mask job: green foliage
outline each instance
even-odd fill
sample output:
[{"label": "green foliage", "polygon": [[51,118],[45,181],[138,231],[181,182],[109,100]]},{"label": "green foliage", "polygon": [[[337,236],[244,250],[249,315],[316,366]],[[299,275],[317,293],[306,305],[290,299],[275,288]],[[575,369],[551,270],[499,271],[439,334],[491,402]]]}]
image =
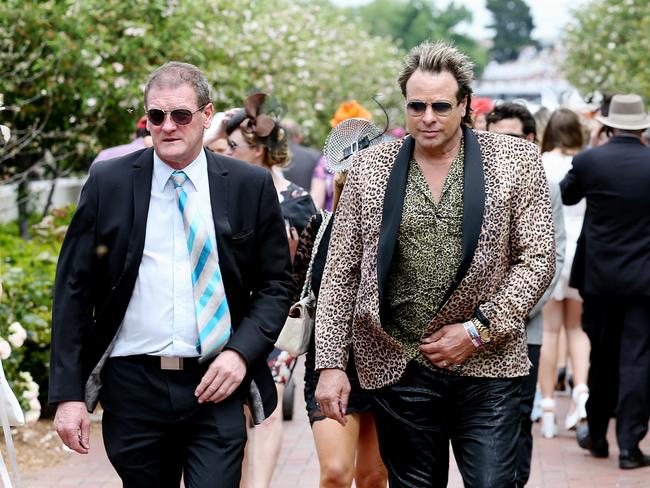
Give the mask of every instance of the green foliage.
[{"label": "green foliage", "polygon": [[493,39],[493,45],[490,52],[495,60],[499,62],[504,62],[514,60],[517,58],[522,47],[536,44],[531,37],[531,32],[535,28],[529,6],[522,0],[487,0],[486,7],[492,14],[494,21],[489,27],[495,29],[495,35]]},{"label": "green foliage", "polygon": [[462,51],[469,55],[476,64],[476,71],[477,77],[487,62],[487,51],[472,38],[456,32],[456,27],[463,22],[471,22],[472,14],[465,6],[457,6],[452,1],[444,10],[435,7],[434,2],[421,0],[375,0],[367,4],[349,9],[352,13],[357,14],[370,33],[379,36],[386,36],[392,38],[407,50],[426,40],[442,40],[451,41]]},{"label": "green foliage", "polygon": [[310,3],[305,4],[280,0],[235,0],[220,2],[219,21],[205,24],[210,26],[202,41],[214,44],[206,70],[208,77],[214,84],[214,98],[217,109],[224,109],[241,104],[245,97],[255,89],[270,93],[287,106],[288,114],[300,124],[308,142],[321,147],[330,129],[329,121],[341,102],[354,98],[376,114],[380,125],[384,118],[371,100],[372,95],[382,93],[381,102],[389,107],[401,107],[401,97],[396,81],[401,65],[401,53],[392,41],[371,36],[362,30],[340,11],[329,6]]},{"label": "green foliage", "polygon": [[643,96],[647,104],[650,100],[650,59],[647,54],[650,44],[650,4],[645,0],[595,0],[574,11],[575,22],[567,27],[565,43],[567,53],[564,67],[568,80],[586,95],[596,92],[605,93],[637,93]]},{"label": "green foliage", "polygon": [[12,130],[12,139],[0,158],[5,177],[19,175],[32,177],[44,172],[59,173],[73,168],[84,169],[92,157],[100,148],[126,142],[131,138],[137,118],[143,111],[142,91],[148,75],[154,68],[171,59],[193,63],[205,71],[214,87],[214,99],[218,110],[238,106],[253,89],[267,90],[288,107],[289,114],[305,128],[307,139],[320,146],[329,130],[328,120],[342,100],[353,98],[370,105],[370,96],[378,92],[385,93],[384,102],[397,101],[395,79],[399,68],[400,52],[391,42],[370,36],[345,19],[338,10],[326,5],[297,3],[288,0],[144,0],[137,2],[118,0],[6,0],[0,3],[0,79],[6,107],[2,122]]},{"label": "green foliage", "polygon": [[[40,403],[46,402],[47,392],[51,319],[51,307],[53,292],[53,284],[57,259],[64,231],[71,217],[74,208],[70,207],[65,209],[54,210],[51,215],[33,227],[33,240],[25,241],[15,235],[10,226],[3,226],[0,230],[1,268],[0,273],[4,294],[0,303],[0,338],[9,342],[11,346],[11,355],[2,361],[8,379],[22,403],[28,399],[22,397],[23,390],[29,386],[29,382],[21,373],[28,371],[40,387]],[[11,338],[15,330],[11,325],[17,321],[26,332],[26,337],[22,345],[17,345]],[[23,408],[28,409],[28,405],[23,403]]]}]

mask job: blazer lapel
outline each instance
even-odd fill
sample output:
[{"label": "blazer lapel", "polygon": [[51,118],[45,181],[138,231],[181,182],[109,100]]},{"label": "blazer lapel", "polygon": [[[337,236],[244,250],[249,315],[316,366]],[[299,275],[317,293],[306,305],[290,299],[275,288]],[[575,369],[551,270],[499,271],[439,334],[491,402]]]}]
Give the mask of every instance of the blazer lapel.
[{"label": "blazer lapel", "polygon": [[146,223],[150,201],[153,170],[153,148],[145,151],[133,162],[132,182],[133,200],[133,221],[131,229],[131,236],[126,257],[124,269],[124,274],[133,269],[137,270],[141,260],[144,247],[146,230]]},{"label": "blazer lapel", "polygon": [[477,137],[472,130],[463,125],[462,127],[464,139],[464,180],[463,201],[462,248],[461,262],[454,278],[443,299],[443,304],[447,301],[465,276],[474,256],[480,235],[484,215],[485,195],[485,187],[483,163],[480,147]]},{"label": "blazer lapel", "polygon": [[384,301],[385,289],[387,283],[402,216],[403,205],[407,180],[409,164],[413,152],[414,142],[413,137],[407,136],[396,157],[385,191],[378,247],[377,266],[380,313],[384,310],[385,305]]},{"label": "blazer lapel", "polygon": [[211,206],[219,255],[221,260],[226,257],[224,246],[225,239],[229,239],[231,235],[231,229],[228,212],[228,204],[229,190],[227,176],[228,172],[218,159],[212,152],[206,151]]}]

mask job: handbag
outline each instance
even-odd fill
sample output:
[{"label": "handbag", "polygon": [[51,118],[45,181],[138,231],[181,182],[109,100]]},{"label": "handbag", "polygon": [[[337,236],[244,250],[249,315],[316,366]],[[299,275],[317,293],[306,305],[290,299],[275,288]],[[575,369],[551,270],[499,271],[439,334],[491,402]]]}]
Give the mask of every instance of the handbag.
[{"label": "handbag", "polygon": [[300,300],[292,305],[282,330],[275,344],[275,347],[283,350],[294,356],[298,356],[307,352],[314,331],[315,319],[315,298],[311,286],[312,270],[317,251],[332,214],[321,211],[322,221],[315,239],[305,279],[305,282],[300,296]]},{"label": "handbag", "polygon": [[4,487],[9,488],[20,485],[20,479],[13,443],[11,431],[11,427],[24,425],[25,421],[23,412],[16,397],[8,383],[5,376],[1,360],[0,361],[0,419],[4,433],[7,451],[9,459],[14,475],[14,483],[13,486],[7,468],[1,454],[0,455],[0,477]]}]

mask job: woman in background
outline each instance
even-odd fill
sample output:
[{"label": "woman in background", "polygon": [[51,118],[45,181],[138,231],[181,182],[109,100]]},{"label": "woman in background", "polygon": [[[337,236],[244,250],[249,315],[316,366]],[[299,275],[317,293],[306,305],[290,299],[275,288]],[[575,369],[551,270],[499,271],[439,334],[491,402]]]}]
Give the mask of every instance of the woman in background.
[{"label": "woman in background", "polygon": [[[578,238],[580,234],[585,210],[585,201],[575,206],[563,206],[563,210],[566,233],[566,255],[560,277],[552,296],[543,309],[544,331],[540,357],[539,380],[542,397],[540,405],[542,410],[542,419],[541,432],[544,438],[554,437],[557,433],[554,393],[556,381],[556,369],[558,358],[558,338],[562,328],[565,328],[573,375],[572,407],[565,420],[565,427],[570,430],[574,430],[579,422],[586,421],[585,405],[589,395],[587,384],[589,363],[590,343],[581,325],[582,301],[578,290],[569,286],[569,278]],[[573,156],[582,149],[584,142],[583,130],[578,116],[572,110],[561,108],[551,114],[542,139],[542,159],[549,182],[557,184],[562,180],[571,167]]]},{"label": "woman in background", "polygon": [[[226,112],[216,139],[225,137],[227,145],[226,155],[266,169],[271,175],[286,224],[290,250],[293,257],[298,241],[298,237],[316,210],[311,198],[306,190],[284,178],[281,169],[290,163],[290,155],[286,133],[277,120],[262,112],[266,94],[257,93],[247,98],[243,109],[230,110]],[[242,487],[251,488],[268,488],[281,450],[283,430],[282,415],[284,390],[291,376],[297,358],[276,348],[267,359],[277,388],[278,404],[272,415],[254,429],[251,442],[247,443],[245,458],[242,473]],[[249,462],[252,466],[249,478]]]},{"label": "woman in background", "polygon": [[[361,388],[357,376],[353,355],[351,351],[346,371],[352,388],[346,412],[347,424],[343,427],[337,422],[324,416],[316,402],[315,393],[319,378],[319,372],[315,371],[315,342],[313,334],[305,363],[305,386],[304,391],[306,407],[313,434],[320,467],[320,488],[349,488],[354,480],[356,488],[370,488],[385,487],[387,482],[387,472],[380,457],[374,417],[372,413],[370,396]],[[311,289],[317,301],[326,260],[334,217],[333,212],[314,215],[302,234],[294,262],[294,278],[298,284],[298,290],[302,290],[312,258]],[[341,104],[330,123],[333,128],[343,121],[352,118],[372,119],[372,114],[362,106],[353,100]],[[326,171],[333,178],[331,208],[335,211],[347,177],[347,169],[333,175]],[[322,171],[328,170],[323,156]],[[313,246],[319,240],[317,249]]]},{"label": "woman in background", "polygon": [[[371,411],[371,400],[369,395],[361,389],[357,376],[352,352],[346,370],[352,387],[346,412],[347,423],[344,427],[334,420],[325,417],[315,399],[315,392],[319,377],[319,372],[315,371],[315,343],[313,335],[305,362],[305,397],[306,407],[313,434],[320,467],[320,488],[349,488],[354,480],[356,488],[370,488],[385,487],[387,482],[387,473],[380,456],[374,417]],[[311,288],[317,300],[325,265],[334,216],[326,212],[323,219],[320,213],[314,216],[301,236],[294,263],[294,278],[298,284],[298,290],[302,289],[310,262],[312,252],[316,252],[311,272]],[[334,176],[333,209],[335,210],[346,180],[347,172],[340,172]],[[325,225],[318,249],[313,249],[316,238],[322,225]]]}]

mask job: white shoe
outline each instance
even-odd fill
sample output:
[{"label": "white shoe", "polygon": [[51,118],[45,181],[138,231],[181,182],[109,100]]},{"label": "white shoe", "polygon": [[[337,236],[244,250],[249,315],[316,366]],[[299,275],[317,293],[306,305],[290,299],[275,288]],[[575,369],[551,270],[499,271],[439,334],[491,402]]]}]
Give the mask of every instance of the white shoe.
[{"label": "white shoe", "polygon": [[555,411],[556,403],[554,399],[550,398],[543,398],[540,403],[540,406],[542,410],[541,423],[541,435],[545,438],[552,438],[558,435],[558,430],[555,417]]},{"label": "white shoe", "polygon": [[540,406],[541,398],[541,392],[538,387],[535,394],[533,406],[530,417],[532,422],[536,422],[541,419],[542,414],[541,405]]},{"label": "white shoe", "polygon": [[575,386],[572,392],[572,395],[574,406],[572,413],[567,416],[565,420],[565,426],[567,430],[574,430],[580,421],[587,419],[586,408],[586,403],[589,397],[589,390],[586,384],[580,384]]}]

